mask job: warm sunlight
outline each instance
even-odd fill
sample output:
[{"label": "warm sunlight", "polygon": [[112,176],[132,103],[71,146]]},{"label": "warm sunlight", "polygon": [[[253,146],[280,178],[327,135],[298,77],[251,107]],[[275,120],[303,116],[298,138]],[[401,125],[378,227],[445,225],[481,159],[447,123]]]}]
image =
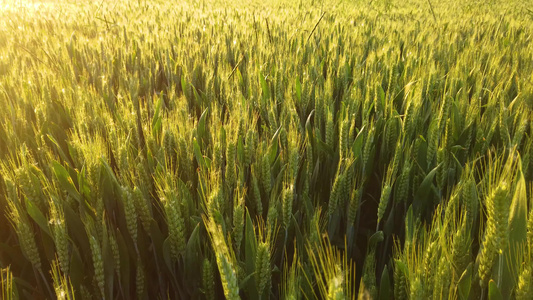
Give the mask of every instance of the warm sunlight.
[{"label": "warm sunlight", "polygon": [[274,300],[421,299],[466,300],[533,299],[533,62],[532,58],[533,14],[528,0],[0,0],[0,299],[123,299]]},{"label": "warm sunlight", "polygon": [[49,6],[53,1],[48,1],[26,0],[0,0],[0,11],[23,11],[30,12],[37,11],[44,6]]}]

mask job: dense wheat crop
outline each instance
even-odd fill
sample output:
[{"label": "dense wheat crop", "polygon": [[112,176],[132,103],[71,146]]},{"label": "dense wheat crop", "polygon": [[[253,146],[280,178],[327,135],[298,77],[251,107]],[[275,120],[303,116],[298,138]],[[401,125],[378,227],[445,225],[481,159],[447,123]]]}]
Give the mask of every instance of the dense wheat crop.
[{"label": "dense wheat crop", "polygon": [[258,1],[150,1],[146,0],[86,1],[0,1],[0,267],[2,299],[363,299],[531,299],[533,292],[533,121],[533,6],[527,1],[342,0]]}]

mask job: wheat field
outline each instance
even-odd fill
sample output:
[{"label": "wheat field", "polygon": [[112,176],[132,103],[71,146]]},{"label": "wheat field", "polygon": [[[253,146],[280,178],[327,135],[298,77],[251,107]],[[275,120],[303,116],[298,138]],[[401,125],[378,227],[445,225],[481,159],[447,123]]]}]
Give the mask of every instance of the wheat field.
[{"label": "wheat field", "polygon": [[531,1],[339,0],[256,1],[216,0],[186,1],[138,0],[62,1],[0,0],[0,270],[2,299],[493,299],[533,299],[533,119],[533,6]]}]

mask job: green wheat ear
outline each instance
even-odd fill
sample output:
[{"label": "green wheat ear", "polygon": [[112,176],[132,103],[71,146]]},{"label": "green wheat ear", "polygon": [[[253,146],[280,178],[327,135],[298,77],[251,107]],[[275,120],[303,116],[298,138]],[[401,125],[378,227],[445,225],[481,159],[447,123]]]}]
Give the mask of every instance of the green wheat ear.
[{"label": "green wheat ear", "polygon": [[[439,251],[440,251],[439,245],[438,241],[431,241],[428,245],[424,255],[423,263],[424,275],[426,286],[433,287],[435,279],[435,275],[437,268],[437,259],[440,255]],[[432,291],[428,288],[426,291],[425,296],[430,297],[432,296]]]},{"label": "green wheat ear", "polygon": [[244,221],[245,204],[244,203],[244,195],[240,195],[239,193],[236,193],[234,201],[233,220],[233,236],[235,244],[235,252],[238,253],[241,246],[241,243],[243,239]]},{"label": "green wheat ear", "polygon": [[533,292],[533,270],[531,266],[531,265],[524,267],[519,276],[518,283],[516,288],[515,295],[517,300],[522,300],[529,299],[531,296]]},{"label": "green wheat ear", "polygon": [[328,209],[327,213],[328,217],[331,217],[337,209],[339,205],[339,199],[341,196],[342,191],[341,190],[341,185],[342,185],[345,178],[345,174],[343,173],[338,173],[335,177],[329,199],[328,205]]},{"label": "green wheat ear", "polygon": [[125,217],[128,231],[132,238],[135,243],[137,243],[137,238],[138,234],[137,229],[138,224],[137,223],[138,218],[137,213],[135,207],[135,199],[131,188],[123,186],[121,190],[122,202],[124,206]]},{"label": "green wheat ear", "polygon": [[9,266],[8,267],[0,269],[1,291],[0,295],[3,299],[8,300],[17,299],[16,295],[17,295],[16,287],[14,284],[14,280],[13,275]]},{"label": "green wheat ear", "polygon": [[423,282],[419,275],[412,280],[411,279],[410,292],[410,296],[409,298],[414,300],[417,299],[421,300],[424,299],[425,289],[423,285]]},{"label": "green wheat ear", "polygon": [[451,264],[446,256],[442,256],[438,264],[438,270],[434,282],[435,284],[433,292],[433,295],[441,299],[449,299],[450,293],[450,287],[452,283],[453,279],[453,272]]},{"label": "green wheat ear", "polygon": [[212,264],[210,260],[206,258],[205,257],[203,261],[202,272],[202,283],[203,291],[207,300],[211,300],[215,299],[215,292],[214,279],[213,268]]},{"label": "green wheat ear", "polygon": [[151,223],[153,219],[150,204],[146,198],[143,192],[140,187],[135,186],[133,190],[133,198],[136,212],[139,217],[141,221],[142,226],[146,232],[150,232]]},{"label": "green wheat ear", "polygon": [[231,139],[227,145],[226,152],[226,162],[225,171],[226,171],[225,175],[226,183],[230,189],[234,187],[234,186],[237,182],[236,165],[235,166],[236,158],[236,145],[234,141],[232,140]]},{"label": "green wheat ear", "polygon": [[254,170],[252,168],[252,197],[255,205],[256,211],[258,215],[262,215],[263,213],[263,206],[261,198],[261,195],[257,178],[256,178]]},{"label": "green wheat ear", "polygon": [[282,192],[282,221],[283,227],[287,230],[290,224],[290,222],[292,214],[293,205],[294,191],[293,192],[294,188],[292,185],[284,188]]},{"label": "green wheat ear", "polygon": [[90,223],[87,223],[87,232],[89,239],[90,248],[92,256],[92,260],[94,273],[94,278],[98,288],[99,293],[103,297],[105,297],[105,282],[104,265],[102,255],[102,249],[100,243],[94,235],[95,229],[92,229],[94,225],[90,225]]},{"label": "green wheat ear", "polygon": [[283,299],[294,300],[300,299],[301,294],[300,287],[300,275],[301,271],[299,270],[300,266],[300,259],[298,255],[297,249],[295,249],[292,260],[292,264],[289,266],[287,261],[285,262],[282,283],[282,295]]},{"label": "green wheat ear", "polygon": [[[71,281],[69,277],[64,273],[62,273],[59,263],[56,258],[52,264],[52,270],[51,270],[54,288],[54,292],[57,300],[75,300],[75,291]],[[2,298],[5,299],[10,299],[8,298]]]},{"label": "green wheat ear", "polygon": [[10,208],[9,216],[18,238],[22,252],[24,255],[31,263],[36,269],[41,269],[41,260],[36,242],[35,237],[31,224],[22,207],[18,200],[13,200],[9,202],[9,210]]},{"label": "green wheat ear", "polygon": [[266,242],[260,242],[258,245],[256,257],[255,262],[256,276],[256,280],[258,284],[258,290],[260,295],[263,295],[266,288],[266,291],[270,290],[271,267],[270,256],[270,245]]},{"label": "green wheat ear", "polygon": [[228,245],[224,236],[224,233],[220,224],[218,224],[214,217],[210,216],[208,217],[204,216],[204,223],[208,232],[216,258],[217,264],[220,274],[225,297],[228,299],[240,299],[237,271],[237,266],[235,260],[235,255],[230,244]]},{"label": "green wheat ear", "polygon": [[461,196],[462,197],[463,205],[466,211],[466,217],[465,215],[467,226],[472,227],[476,220],[477,220],[479,203],[477,190],[475,182],[473,178],[468,178],[464,185],[463,184]]},{"label": "green wheat ear", "polygon": [[239,288],[237,282],[237,276],[235,271],[232,265],[229,261],[228,258],[221,253],[217,254],[217,261],[219,268],[219,272],[221,273],[222,283],[226,299],[237,300],[235,299],[240,299],[239,292]]},{"label": "green wheat ear", "polygon": [[380,201],[378,207],[377,225],[379,226],[379,224],[385,214],[385,211],[388,205],[392,189],[390,185],[385,185],[382,190]]},{"label": "green wheat ear", "polygon": [[408,299],[409,291],[409,277],[408,270],[406,266],[403,262],[399,260],[395,260],[394,275],[394,295],[395,299]]},{"label": "green wheat ear", "polygon": [[61,268],[61,271],[65,274],[69,274],[70,264],[70,246],[69,237],[67,229],[68,229],[61,204],[56,200],[50,207],[50,218],[49,225],[53,234],[54,242],[56,246],[56,250],[58,255],[59,264]]},{"label": "green wheat ear", "polygon": [[[311,239],[307,246],[307,250],[317,283],[321,298],[326,299],[354,299],[357,293],[353,284],[355,280],[355,265],[353,261],[347,257],[346,252],[342,253],[337,247],[333,246],[327,237],[319,238],[316,243]],[[315,227],[311,229],[318,233],[320,228],[315,221]]]},{"label": "green wheat ear", "polygon": [[392,182],[395,171],[394,161],[392,162],[387,169],[386,176],[383,183],[380,200],[378,205],[377,218],[377,223],[376,225],[378,229],[381,220],[382,220],[385,214],[392,192]]},{"label": "green wheat ear", "polygon": [[503,248],[506,243],[508,229],[509,201],[508,202],[509,188],[507,182],[501,182],[486,200],[488,217],[487,222],[487,226],[483,243],[483,248],[481,252],[479,270],[480,284],[485,287],[488,282],[492,267],[498,254]]},{"label": "green wheat ear", "polygon": [[271,176],[272,176],[269,159],[268,155],[264,155],[261,161],[261,180],[267,199],[270,197],[270,193],[272,188],[271,183]]},{"label": "green wheat ear", "polygon": [[471,246],[472,240],[470,234],[469,226],[467,222],[467,217],[463,215],[461,219],[459,227],[453,238],[452,249],[452,260],[454,268],[454,278],[458,279],[463,273],[472,259],[471,256]]}]

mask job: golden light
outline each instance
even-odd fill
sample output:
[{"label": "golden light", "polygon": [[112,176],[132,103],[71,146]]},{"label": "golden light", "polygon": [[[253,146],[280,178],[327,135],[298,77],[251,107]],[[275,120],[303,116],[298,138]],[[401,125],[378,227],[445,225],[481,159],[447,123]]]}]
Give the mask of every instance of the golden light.
[{"label": "golden light", "polygon": [[53,3],[52,1],[24,0],[0,0],[0,13],[3,12],[17,11],[34,12],[38,11],[44,7],[49,6]]}]

